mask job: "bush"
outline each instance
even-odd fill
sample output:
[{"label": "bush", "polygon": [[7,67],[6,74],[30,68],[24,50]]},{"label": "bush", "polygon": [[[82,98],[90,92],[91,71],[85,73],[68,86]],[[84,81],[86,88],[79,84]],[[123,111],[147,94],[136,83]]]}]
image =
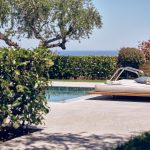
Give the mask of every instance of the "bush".
[{"label": "bush", "polygon": [[150,150],[150,133],[148,132],[144,133],[142,135],[135,137],[132,138],[127,142],[123,144],[118,146],[115,150]]},{"label": "bush", "polygon": [[124,67],[128,66],[136,68],[139,68],[141,64],[142,65],[143,65],[145,61],[145,56],[143,52],[144,51],[139,50],[135,48],[131,48],[127,47],[128,48],[121,48],[119,52],[117,63],[120,68],[121,66]]},{"label": "bush", "polygon": [[146,41],[144,41],[140,43],[138,47],[139,47],[139,49],[143,51],[146,57],[146,60],[150,61],[150,40]]},{"label": "bush", "polygon": [[9,126],[14,128],[18,128],[26,126],[33,124],[37,125],[42,123],[43,115],[48,113],[49,109],[46,103],[45,95],[45,91],[49,77],[48,73],[49,69],[52,65],[51,56],[48,50],[44,49],[36,49],[32,51],[28,50],[20,49],[19,50],[13,49],[9,49],[3,48],[5,49],[0,49],[0,131],[2,131]]},{"label": "bush", "polygon": [[53,58],[54,64],[54,65],[49,72],[52,79],[106,79],[110,78],[112,74],[113,74],[116,67],[116,57],[97,56],[56,56]]}]

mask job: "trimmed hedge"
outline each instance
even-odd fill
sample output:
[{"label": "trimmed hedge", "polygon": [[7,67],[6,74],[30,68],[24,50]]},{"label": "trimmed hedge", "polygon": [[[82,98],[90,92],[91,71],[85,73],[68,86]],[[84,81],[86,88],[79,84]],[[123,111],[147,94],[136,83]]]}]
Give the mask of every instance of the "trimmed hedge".
[{"label": "trimmed hedge", "polygon": [[49,73],[52,80],[53,79],[106,79],[110,78],[116,68],[116,57],[98,56],[57,56],[53,57],[54,66],[51,69]]}]

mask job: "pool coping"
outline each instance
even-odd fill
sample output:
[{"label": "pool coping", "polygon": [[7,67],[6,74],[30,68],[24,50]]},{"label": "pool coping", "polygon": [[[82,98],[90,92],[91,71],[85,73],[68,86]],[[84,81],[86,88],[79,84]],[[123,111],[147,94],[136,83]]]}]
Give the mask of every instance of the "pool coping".
[{"label": "pool coping", "polygon": [[53,81],[49,83],[49,86],[56,86],[69,87],[81,87],[90,88],[94,88],[96,84],[97,84],[99,83],[91,82],[64,82],[60,81],[62,82],[57,81]]}]

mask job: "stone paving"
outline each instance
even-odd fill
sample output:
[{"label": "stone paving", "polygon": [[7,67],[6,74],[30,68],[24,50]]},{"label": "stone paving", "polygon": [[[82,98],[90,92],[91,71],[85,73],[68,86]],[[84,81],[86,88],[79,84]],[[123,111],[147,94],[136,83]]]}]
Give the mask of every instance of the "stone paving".
[{"label": "stone paving", "polygon": [[[146,131],[150,130],[150,104],[149,99],[141,98],[113,98],[109,96],[91,95],[87,95],[73,100],[62,103],[49,103],[51,109],[50,113],[46,116],[45,121],[45,125],[41,126],[42,130],[31,134],[27,136],[23,136],[6,142],[0,145],[0,150],[49,150],[101,150],[110,149],[118,144],[122,143],[128,140],[132,136],[134,136]],[[96,83],[73,83],[77,86],[81,86],[81,84],[85,86],[93,87]],[[54,82],[53,85],[58,86],[64,84],[69,86],[72,83],[62,83]]]}]

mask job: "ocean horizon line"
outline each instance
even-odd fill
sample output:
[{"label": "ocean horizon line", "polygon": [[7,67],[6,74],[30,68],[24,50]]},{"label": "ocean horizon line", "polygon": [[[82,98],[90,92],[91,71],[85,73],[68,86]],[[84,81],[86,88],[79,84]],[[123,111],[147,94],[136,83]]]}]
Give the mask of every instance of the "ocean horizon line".
[{"label": "ocean horizon line", "polygon": [[52,51],[58,53],[59,55],[66,56],[117,56],[118,55],[118,51],[116,50],[55,50],[57,51]]},{"label": "ocean horizon line", "polygon": [[62,50],[58,49],[60,50],[51,50],[54,51],[120,51],[115,49],[109,49],[111,50],[107,49],[106,50],[104,49],[99,49],[101,50],[95,49],[97,50],[91,49],[86,49],[88,50],[84,49],[82,50],[76,49],[78,50],[73,49],[75,50],[71,49],[72,50],[68,49]]}]

